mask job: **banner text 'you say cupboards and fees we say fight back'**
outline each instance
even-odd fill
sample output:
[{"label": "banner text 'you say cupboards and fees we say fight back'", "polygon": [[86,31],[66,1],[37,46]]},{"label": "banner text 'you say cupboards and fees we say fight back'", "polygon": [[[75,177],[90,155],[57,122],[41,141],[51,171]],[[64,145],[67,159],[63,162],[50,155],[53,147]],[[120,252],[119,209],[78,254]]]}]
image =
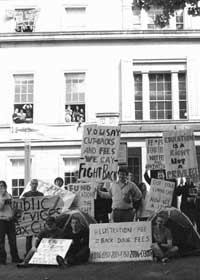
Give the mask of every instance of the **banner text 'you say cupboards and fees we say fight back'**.
[{"label": "banner text 'you say cupboards and fees we say fight back'", "polygon": [[84,126],[82,145],[81,152],[81,156],[79,170],[79,179],[87,181],[103,181],[110,180],[112,181],[116,179],[118,164],[118,157],[120,142],[120,128],[117,126],[105,126],[89,125]]}]

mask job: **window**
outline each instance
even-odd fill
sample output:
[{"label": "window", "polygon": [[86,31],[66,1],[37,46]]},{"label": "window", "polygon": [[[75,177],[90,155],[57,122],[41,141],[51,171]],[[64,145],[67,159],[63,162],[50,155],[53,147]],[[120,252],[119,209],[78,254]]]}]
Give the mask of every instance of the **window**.
[{"label": "window", "polygon": [[16,24],[15,31],[18,32],[30,32],[34,31],[35,23],[35,17],[37,12],[36,9],[16,9],[15,12],[15,18]]},{"label": "window", "polygon": [[64,178],[64,185],[67,186],[67,184],[74,183],[76,182],[78,170],[79,170],[79,159],[77,158],[65,158],[64,159],[63,158],[65,167]]},{"label": "window", "polygon": [[24,159],[13,159],[11,160],[12,166],[12,196],[15,197],[19,197],[23,191],[24,189]]},{"label": "window", "polygon": [[186,87],[186,73],[180,73],[178,74],[179,88],[179,115],[180,119],[186,119],[187,117],[187,104]]},{"label": "window", "polygon": [[14,112],[12,117],[14,123],[32,123],[33,121],[33,98],[34,84],[34,80],[33,75],[29,74],[25,75],[14,75],[14,82],[15,86],[14,95]]},{"label": "window", "polygon": [[74,6],[76,7],[67,7],[65,8],[66,14],[66,27],[71,28],[76,28],[85,27],[86,25],[86,7]]},{"label": "window", "polygon": [[[147,21],[148,21],[147,25],[147,29],[161,29],[161,27],[155,23],[157,19],[158,16],[162,14],[162,9],[151,8],[147,13]],[[170,27],[168,26],[164,27],[166,28]]]},{"label": "window", "polygon": [[65,121],[68,122],[84,122],[85,120],[85,73],[80,72],[82,73],[66,73],[65,76],[66,90],[65,111]]},{"label": "window", "polygon": [[183,10],[178,10],[180,11],[177,11],[175,15],[176,19],[176,29],[180,30],[184,29],[184,23]]},{"label": "window", "polygon": [[143,116],[143,105],[142,88],[142,74],[134,74],[135,90],[135,119],[138,120],[142,120]]},{"label": "window", "polygon": [[168,119],[172,119],[172,102],[171,81],[171,74],[165,73],[157,73],[153,74],[149,74],[149,78],[150,98],[150,119],[153,120]]}]

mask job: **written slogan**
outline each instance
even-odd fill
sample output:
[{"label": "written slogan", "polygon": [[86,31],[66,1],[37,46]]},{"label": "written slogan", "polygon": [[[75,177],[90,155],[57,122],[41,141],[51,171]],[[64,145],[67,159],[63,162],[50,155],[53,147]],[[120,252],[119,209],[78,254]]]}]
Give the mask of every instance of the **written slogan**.
[{"label": "written slogan", "polygon": [[17,214],[16,230],[16,234],[22,236],[33,235],[37,234],[43,229],[46,218],[50,215],[51,216],[56,216],[60,214],[62,210],[63,204],[63,202],[59,196],[47,197],[42,197],[44,196],[40,197],[34,197],[18,199],[14,199],[13,202],[13,207],[15,210]]},{"label": "written slogan", "polygon": [[127,261],[134,260],[132,261],[143,260],[151,260],[152,258],[151,241],[152,243],[151,234],[151,222],[133,222],[131,223],[102,224],[90,225],[90,245],[91,255],[90,260],[93,262],[100,262],[111,261],[109,262],[118,261]]},{"label": "written slogan", "polygon": [[105,126],[89,125],[84,126],[82,145],[81,152],[81,156],[79,170],[79,175],[80,179],[88,181],[98,181],[115,180],[117,171],[118,160],[117,157],[119,149],[120,141],[120,128],[112,126],[109,127]]},{"label": "written slogan", "polygon": [[163,139],[161,138],[148,138],[147,140],[146,138],[147,156],[147,161],[146,168],[150,170],[166,169],[165,168],[164,154],[163,143]]},{"label": "written slogan", "polygon": [[194,136],[192,130],[178,130],[176,131],[172,131],[164,132],[163,136],[164,144],[164,151],[166,167],[166,176],[170,179],[182,177],[188,177],[194,178],[198,176],[198,168],[197,164],[196,151],[194,141]]}]

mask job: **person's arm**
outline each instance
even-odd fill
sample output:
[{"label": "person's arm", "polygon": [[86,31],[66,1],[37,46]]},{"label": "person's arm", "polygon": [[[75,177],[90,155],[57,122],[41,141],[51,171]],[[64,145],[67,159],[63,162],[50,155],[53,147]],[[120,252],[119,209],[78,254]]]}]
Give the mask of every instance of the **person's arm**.
[{"label": "person's arm", "polygon": [[172,235],[170,230],[168,228],[166,231],[166,241],[167,242],[158,244],[163,248],[170,249],[172,246],[172,242],[173,244],[172,239]]},{"label": "person's arm", "polygon": [[148,170],[147,168],[144,174],[144,178],[146,182],[150,185],[151,183],[151,179],[149,175],[148,174]]},{"label": "person's arm", "polygon": [[5,203],[5,199],[2,197],[0,197],[0,209],[1,211],[4,207]]}]

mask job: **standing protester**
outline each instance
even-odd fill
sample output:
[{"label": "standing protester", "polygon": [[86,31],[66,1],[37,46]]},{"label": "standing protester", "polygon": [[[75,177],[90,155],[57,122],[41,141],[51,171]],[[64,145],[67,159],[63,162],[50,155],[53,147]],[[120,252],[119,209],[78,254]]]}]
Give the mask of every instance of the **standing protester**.
[{"label": "standing protester", "polygon": [[162,170],[154,170],[154,176],[150,177],[149,177],[148,173],[148,169],[147,168],[144,174],[144,178],[149,185],[151,185],[151,179],[154,178],[159,180],[163,180],[167,181],[172,182],[175,184],[173,193],[171,206],[178,208],[177,207],[177,181],[174,179],[166,179],[165,170],[161,169]]},{"label": "standing protester", "polygon": [[[33,197],[44,196],[42,192],[37,191],[38,184],[38,180],[36,179],[32,179],[30,183],[31,189],[31,190],[23,194],[23,197]],[[33,236],[31,235],[26,237],[26,254],[28,254],[28,253],[32,247],[32,240]]]},{"label": "standing protester", "polygon": [[58,178],[55,178],[54,183],[55,185],[61,188],[64,184],[64,180],[60,177],[56,177]]},{"label": "standing protester", "polygon": [[[109,216],[108,214],[112,212],[112,207],[111,209],[112,203],[112,199],[108,199],[102,198],[101,197],[97,192],[97,196],[94,202],[95,220],[99,223],[108,223],[109,221]],[[108,192],[106,188],[104,187],[104,183],[99,183],[97,187],[100,191],[104,192]]]},{"label": "standing protester", "polygon": [[0,181],[0,264],[2,264],[6,265],[6,261],[7,255],[5,249],[5,236],[7,235],[10,248],[10,252],[13,264],[15,262],[19,262],[21,261],[18,254],[16,238],[15,224],[13,216],[13,211],[11,203],[12,199],[12,197],[7,191],[7,185],[5,181]]},{"label": "standing protester", "polygon": [[146,205],[146,201],[147,189],[146,184],[143,182],[142,182],[138,184],[138,187],[142,194],[142,197],[140,205],[139,205],[137,213],[136,212],[137,218],[138,220],[143,221],[147,220],[150,214],[150,211],[145,210]]},{"label": "standing protester", "polygon": [[165,219],[162,215],[158,215],[156,218],[156,222],[152,229],[152,248],[155,262],[156,261],[160,261],[164,263],[169,261],[169,258],[174,256],[176,255],[178,251],[178,247],[177,246],[173,246],[173,241],[171,231],[165,225]]},{"label": "standing protester", "polygon": [[59,266],[72,265],[77,265],[85,263],[88,261],[90,253],[89,244],[89,230],[83,226],[82,227],[81,222],[78,217],[74,216],[72,216],[70,224],[71,226],[70,230],[65,235],[64,233],[64,238],[67,239],[71,239],[72,243],[66,255],[65,259],[58,255],[57,258],[56,257]]},{"label": "standing protester", "polygon": [[180,208],[183,213],[190,219],[194,225],[197,219],[197,212],[195,203],[195,199],[197,194],[197,189],[190,177],[186,177],[186,181],[184,185],[183,183],[183,179],[182,177],[179,185],[177,189],[177,194],[178,196],[182,195],[181,200]]},{"label": "standing protester", "polygon": [[62,238],[63,234],[63,231],[59,228],[57,227],[55,218],[51,216],[48,216],[45,222],[45,228],[42,230],[40,232],[36,237],[34,241],[34,243],[31,249],[30,249],[23,262],[17,264],[18,269],[19,268],[22,268],[29,267],[29,262],[32,257],[37,250],[37,248],[43,238]]},{"label": "standing protester", "polygon": [[124,167],[120,167],[118,173],[118,177],[119,177],[118,181],[111,183],[110,189],[109,189],[108,193],[98,190],[98,193],[101,198],[107,198],[112,199],[112,218],[114,222],[126,222],[133,221],[134,215],[139,206],[139,205],[141,201],[142,195],[136,184],[127,180],[128,170]]}]

